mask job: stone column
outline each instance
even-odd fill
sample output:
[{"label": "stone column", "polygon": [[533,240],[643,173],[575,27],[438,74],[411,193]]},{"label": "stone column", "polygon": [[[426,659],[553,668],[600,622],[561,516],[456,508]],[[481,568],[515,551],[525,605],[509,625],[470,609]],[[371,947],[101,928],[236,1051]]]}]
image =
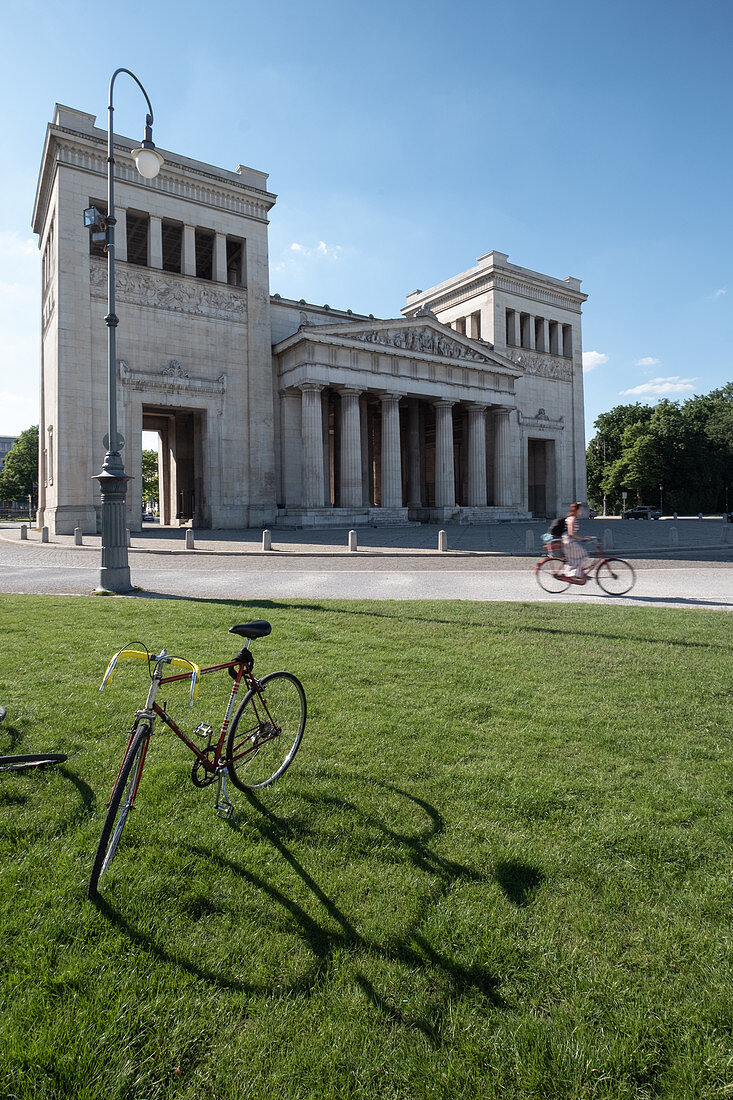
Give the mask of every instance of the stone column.
[{"label": "stone column", "polygon": [[520,319],[519,315],[516,311],[512,310],[506,312],[506,344],[509,346],[520,346],[520,330],[519,332]]},{"label": "stone column", "polygon": [[196,272],[195,228],[193,226],[184,224],[183,228],[182,251],[182,273],[185,275],[195,276]]},{"label": "stone column", "polygon": [[285,507],[302,507],[302,486],[303,482],[302,465],[302,394],[297,390],[284,390],[281,395],[281,441],[282,467],[282,486]]},{"label": "stone column", "polygon": [[382,451],[381,458],[382,480],[382,508],[402,508],[402,478],[399,403],[401,395],[382,393],[380,397],[382,405]]},{"label": "stone column", "polygon": [[422,506],[421,479],[422,464],[421,457],[420,409],[418,401],[414,400],[409,403],[408,418],[408,508],[418,508]]},{"label": "stone column", "polygon": [[360,414],[360,390],[348,388],[340,391],[341,396],[340,505],[347,508],[360,508],[362,504],[362,448]]},{"label": "stone column", "polygon": [[213,276],[215,281],[222,283],[227,283],[228,279],[227,274],[226,236],[220,232],[215,234],[213,265]]},{"label": "stone column", "polygon": [[468,408],[469,417],[468,428],[468,505],[474,507],[485,507],[487,503],[486,454],[486,406],[478,404],[470,404]]},{"label": "stone column", "polygon": [[369,454],[368,409],[368,402],[365,394],[360,397],[360,420],[361,442],[361,465],[362,487],[362,507],[368,508],[370,504],[370,477]]},{"label": "stone column", "polygon": [[302,392],[303,483],[303,505],[307,508],[324,508],[323,426],[321,397],[322,385],[306,383],[300,387]]},{"label": "stone column", "polygon": [[436,507],[443,507],[448,508],[455,507],[455,485],[454,462],[452,408],[455,402],[445,401],[434,402],[436,411],[435,500]]},{"label": "stone column", "polygon": [[157,269],[161,270],[163,265],[162,248],[162,226],[161,217],[150,215],[149,220],[148,243],[148,266]]},{"label": "stone column", "polygon": [[508,507],[512,504],[511,467],[511,432],[510,421],[511,409],[500,407],[495,410],[495,505],[501,507]]},{"label": "stone column", "polygon": [[114,248],[116,260],[127,261],[127,228],[126,209],[115,206],[115,216],[116,220],[115,229],[115,244]]}]

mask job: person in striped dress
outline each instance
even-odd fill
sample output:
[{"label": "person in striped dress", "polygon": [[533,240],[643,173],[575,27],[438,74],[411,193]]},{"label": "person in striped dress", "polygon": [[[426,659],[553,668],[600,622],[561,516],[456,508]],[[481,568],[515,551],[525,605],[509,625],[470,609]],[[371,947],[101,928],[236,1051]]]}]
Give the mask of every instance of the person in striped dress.
[{"label": "person in striped dress", "polygon": [[562,537],[563,546],[566,562],[564,578],[574,584],[585,584],[587,578],[585,573],[584,566],[588,556],[582,543],[590,540],[579,535],[579,521],[583,506],[581,502],[573,502],[566,517],[566,531]]}]

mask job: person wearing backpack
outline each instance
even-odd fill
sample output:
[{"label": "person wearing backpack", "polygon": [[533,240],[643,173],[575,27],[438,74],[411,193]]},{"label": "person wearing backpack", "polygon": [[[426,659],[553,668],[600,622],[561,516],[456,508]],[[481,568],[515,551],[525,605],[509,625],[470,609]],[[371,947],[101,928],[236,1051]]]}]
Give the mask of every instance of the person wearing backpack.
[{"label": "person wearing backpack", "polygon": [[587,579],[585,572],[584,565],[588,556],[584,548],[581,544],[591,539],[579,535],[579,521],[583,506],[581,502],[573,502],[565,519],[565,530],[562,534],[562,539],[566,562],[566,568],[563,578],[574,584],[585,584]]}]

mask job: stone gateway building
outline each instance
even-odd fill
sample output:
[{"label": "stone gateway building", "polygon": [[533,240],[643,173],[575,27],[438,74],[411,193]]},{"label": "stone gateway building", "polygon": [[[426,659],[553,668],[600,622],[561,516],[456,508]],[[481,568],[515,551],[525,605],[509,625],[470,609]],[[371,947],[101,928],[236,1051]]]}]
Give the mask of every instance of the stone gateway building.
[{"label": "stone gateway building", "polygon": [[[488,252],[472,268],[428,290],[410,293],[400,315],[386,320],[270,294],[268,258],[268,216],[276,200],[263,173],[240,165],[233,173],[161,149],[166,163],[154,181],[138,176],[129,152],[138,143],[116,136],[116,257],[118,414],[128,485],[128,527],[140,530],[142,431],[158,432],[161,523],[216,528],[394,525],[417,521],[474,523],[554,515],[585,496],[581,323],[582,292],[577,278],[560,280],[511,264],[504,253]],[[95,116],[58,105],[47,131],[33,218],[42,254],[42,353],[38,521],[53,533],[98,532],[100,524],[99,474],[107,429],[106,268],[104,246],[91,241],[81,217],[85,207],[106,211],[106,131],[95,127]]]}]

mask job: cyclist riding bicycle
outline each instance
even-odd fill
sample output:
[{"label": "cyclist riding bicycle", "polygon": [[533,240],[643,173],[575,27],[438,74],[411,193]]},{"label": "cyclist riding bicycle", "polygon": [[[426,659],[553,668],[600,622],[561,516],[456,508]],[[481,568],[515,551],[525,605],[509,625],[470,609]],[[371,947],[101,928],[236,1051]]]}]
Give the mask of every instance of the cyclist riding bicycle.
[{"label": "cyclist riding bicycle", "polygon": [[581,585],[586,583],[585,563],[589,555],[581,544],[593,539],[579,535],[579,520],[582,513],[583,504],[579,502],[573,502],[566,517],[566,529],[562,536],[563,548],[566,561],[566,569],[561,578],[572,583]]}]

